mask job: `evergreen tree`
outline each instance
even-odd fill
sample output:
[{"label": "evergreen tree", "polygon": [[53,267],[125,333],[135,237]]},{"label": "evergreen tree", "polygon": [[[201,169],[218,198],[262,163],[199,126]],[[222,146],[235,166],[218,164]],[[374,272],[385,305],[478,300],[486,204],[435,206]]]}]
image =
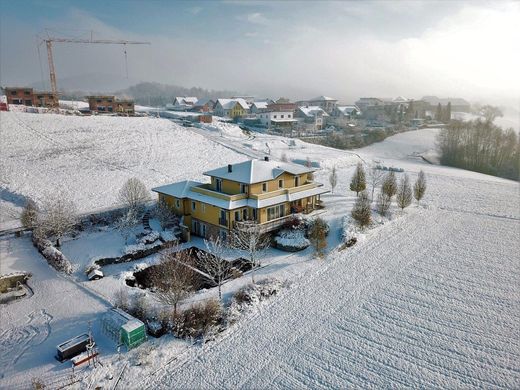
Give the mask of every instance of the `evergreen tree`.
[{"label": "evergreen tree", "polygon": [[371,222],[371,217],[370,200],[368,195],[366,191],[363,191],[357,199],[351,212],[352,217],[358,224],[362,228],[368,226]]},{"label": "evergreen tree", "polygon": [[406,173],[401,179],[398,188],[396,196],[397,203],[402,210],[410,205],[412,201],[412,189],[410,185],[409,178]]},{"label": "evergreen tree", "polygon": [[356,170],[350,184],[350,187],[351,191],[355,191],[357,196],[359,195],[359,192],[364,191],[366,188],[366,177],[364,169],[360,161],[357,165]]},{"label": "evergreen tree", "polygon": [[424,195],[426,190],[426,180],[424,172],[421,170],[418,175],[418,177],[415,183],[413,188],[414,194],[414,196],[418,203],[420,202]]},{"label": "evergreen tree", "polygon": [[446,106],[444,122],[447,123],[449,123],[451,120],[451,102],[448,102],[447,106]]},{"label": "evergreen tree", "polygon": [[397,183],[394,171],[390,171],[386,176],[383,182],[382,188],[382,192],[390,198],[391,198],[396,194],[397,190]]},{"label": "evergreen tree", "polygon": [[439,102],[436,109],[435,119],[438,121],[442,122],[443,120],[442,106]]}]

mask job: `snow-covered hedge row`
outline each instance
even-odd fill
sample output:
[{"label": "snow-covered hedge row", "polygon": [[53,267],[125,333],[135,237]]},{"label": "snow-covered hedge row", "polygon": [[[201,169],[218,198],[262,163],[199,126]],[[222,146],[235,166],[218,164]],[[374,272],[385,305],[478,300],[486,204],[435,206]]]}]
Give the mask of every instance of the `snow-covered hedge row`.
[{"label": "snow-covered hedge row", "polygon": [[308,247],[310,244],[309,240],[305,238],[305,232],[300,229],[285,229],[280,231],[274,239],[277,248],[287,251],[293,252],[302,250]]},{"label": "snow-covered hedge row", "polygon": [[231,324],[237,321],[242,314],[258,303],[267,299],[274,295],[278,294],[280,290],[284,287],[284,282],[275,278],[267,278],[256,283],[247,285],[238,291],[233,297],[229,306],[227,316],[228,322]]},{"label": "snow-covered hedge row", "polygon": [[33,235],[33,243],[37,248],[50,265],[58,271],[63,272],[67,274],[71,274],[73,270],[72,264],[61,251],[54,247],[50,241],[46,239],[40,239]]}]

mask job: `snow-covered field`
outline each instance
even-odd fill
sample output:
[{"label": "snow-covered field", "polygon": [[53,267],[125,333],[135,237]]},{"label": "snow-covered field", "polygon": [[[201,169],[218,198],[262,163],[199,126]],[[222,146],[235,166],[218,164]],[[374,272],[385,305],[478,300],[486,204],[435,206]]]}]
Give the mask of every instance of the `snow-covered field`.
[{"label": "snow-covered field", "polygon": [[[181,128],[164,119],[141,118],[59,117],[32,114],[2,113],[1,122],[10,124],[8,148],[2,147],[2,164],[9,163],[5,185],[9,192],[34,196],[41,187],[49,189],[53,174],[69,186],[69,193],[84,209],[113,205],[118,188],[126,177],[139,175],[149,187],[179,179],[198,179],[204,169],[267,154],[303,162],[308,157],[321,168],[315,179],[327,184],[331,166],[337,166],[339,182],[334,195],[323,196],[326,207],[323,217],[331,224],[326,259],[313,260],[310,249],[292,255],[272,250],[258,276],[279,276],[294,283],[279,296],[261,306],[212,342],[194,348],[167,337],[154,344],[152,364],[136,367],[133,358],[141,351],[148,351],[149,342],[117,360],[114,347],[100,333],[98,323],[94,320],[94,332],[100,344],[105,367],[92,371],[82,385],[101,382],[112,388],[108,373],[116,376],[127,363],[119,388],[316,388],[321,387],[520,388],[520,304],[518,244],[520,240],[520,204],[518,183],[473,172],[427,164],[418,156],[433,149],[436,130],[430,129],[403,133],[363,149],[347,152],[263,134],[244,135],[235,125],[215,123],[197,129]],[[66,370],[51,358],[55,344],[77,333],[77,329],[88,318],[98,319],[109,305],[103,297],[131,264],[107,267],[108,278],[95,282],[78,283],[57,275],[34,250],[28,239],[0,239],[0,273],[30,271],[35,295],[0,308],[0,356],[15,356],[1,364],[0,388],[25,388],[33,376],[60,378]],[[369,231],[354,247],[339,251],[341,218],[350,212],[355,196],[347,189],[354,166],[359,160],[403,168],[413,179],[421,168],[427,174],[428,190],[421,206],[413,205],[402,213],[394,209],[392,220]],[[42,134],[46,130],[62,143],[57,145],[25,128],[28,123]],[[240,278],[224,286],[225,295],[247,281]],[[36,163],[29,158],[30,144],[36,142]],[[30,172],[45,163],[42,178]],[[33,140],[16,140],[16,130]],[[68,151],[94,144],[86,151]],[[199,294],[196,299],[207,297],[211,292]],[[52,150],[60,151],[54,158]]]}]

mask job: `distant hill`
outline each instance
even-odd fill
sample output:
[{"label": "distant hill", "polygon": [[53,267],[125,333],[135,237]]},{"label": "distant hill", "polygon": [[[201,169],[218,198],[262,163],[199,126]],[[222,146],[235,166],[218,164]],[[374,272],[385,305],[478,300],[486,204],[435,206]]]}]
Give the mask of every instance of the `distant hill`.
[{"label": "distant hill", "polygon": [[149,106],[164,106],[169,103],[173,103],[176,96],[194,96],[200,98],[208,98],[229,97],[237,94],[237,92],[231,91],[226,91],[210,90],[198,87],[187,88],[173,85],[169,85],[153,82],[142,82],[133,86],[120,90],[115,93],[118,96],[123,96],[133,98],[137,104]]}]

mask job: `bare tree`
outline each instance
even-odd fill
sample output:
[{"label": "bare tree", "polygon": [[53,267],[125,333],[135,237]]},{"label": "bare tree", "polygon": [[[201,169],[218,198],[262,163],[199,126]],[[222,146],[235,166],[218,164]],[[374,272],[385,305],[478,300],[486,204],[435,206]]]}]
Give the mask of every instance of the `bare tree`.
[{"label": "bare tree", "polygon": [[154,210],[154,215],[159,221],[163,229],[174,224],[177,221],[178,217],[173,210],[167,203],[164,199],[160,199],[157,203]]},{"label": "bare tree", "polygon": [[164,253],[161,257],[161,261],[155,269],[152,275],[152,282],[155,287],[155,296],[163,303],[173,307],[174,311],[174,315],[177,315],[177,307],[180,302],[188,297],[192,294],[194,281],[195,272],[192,266],[192,261],[187,251],[171,251]]},{"label": "bare tree", "polygon": [[22,226],[25,228],[30,229],[37,227],[38,221],[39,209],[37,205],[33,200],[29,198],[26,203],[20,217]]},{"label": "bare tree", "polygon": [[418,203],[420,202],[420,201],[423,197],[426,191],[426,180],[424,172],[421,169],[418,175],[418,177],[413,188],[414,196]]},{"label": "bare tree", "polygon": [[42,204],[42,211],[38,223],[38,227],[45,236],[49,237],[53,236],[56,240],[56,247],[60,247],[61,243],[61,238],[68,233],[72,232],[77,222],[76,211],[76,207],[74,203],[62,195],[56,195],[44,200]]},{"label": "bare tree", "polygon": [[122,235],[125,239],[125,244],[128,244],[128,239],[131,233],[132,229],[140,223],[140,221],[137,215],[137,210],[130,208],[116,221],[115,226],[117,230],[119,230]]},{"label": "bare tree", "polygon": [[336,166],[333,166],[329,178],[329,182],[331,186],[332,195],[334,192],[334,190],[337,185],[338,177],[337,173]]},{"label": "bare tree", "polygon": [[260,259],[269,245],[269,237],[262,233],[260,225],[254,221],[245,221],[237,223],[236,229],[232,230],[230,241],[231,247],[240,251],[248,258],[252,266],[252,282],[254,283],[255,268],[260,265]]},{"label": "bare tree", "polygon": [[382,192],[380,192],[377,198],[376,208],[377,208],[378,213],[382,216],[386,216],[391,204],[391,197],[390,197],[386,194]]},{"label": "bare tree", "polygon": [[114,306],[121,309],[127,312],[130,306],[129,302],[129,298],[127,290],[122,287],[114,292]]},{"label": "bare tree", "polygon": [[397,203],[402,210],[410,205],[412,201],[412,189],[410,185],[409,178],[406,173],[400,180],[396,196]]},{"label": "bare tree", "polygon": [[385,177],[383,181],[382,188],[382,192],[390,198],[391,198],[396,194],[397,190],[397,183],[395,173],[391,170]]},{"label": "bare tree", "polygon": [[367,192],[363,190],[357,198],[351,213],[351,215],[361,228],[368,226],[371,222],[371,216],[370,201]]},{"label": "bare tree", "polygon": [[366,177],[364,169],[362,164],[359,162],[356,167],[355,173],[354,174],[351,180],[350,187],[351,191],[355,191],[356,192],[356,196],[358,196],[360,192],[364,191],[366,188]]},{"label": "bare tree", "polygon": [[150,199],[149,194],[144,184],[137,178],[129,178],[125,183],[119,192],[119,198],[120,202],[126,205],[130,209],[136,210],[136,212],[141,211],[145,203]]},{"label": "bare tree", "polygon": [[308,231],[308,236],[311,243],[314,248],[316,257],[322,258],[325,253],[325,249],[327,245],[326,239],[328,228],[327,224],[321,217],[317,217],[310,223]]},{"label": "bare tree", "polygon": [[372,167],[369,172],[368,179],[369,183],[371,187],[371,202],[373,202],[374,198],[374,192],[377,187],[383,182],[384,177],[384,173],[382,170],[375,168],[377,167]]},{"label": "bare tree", "polygon": [[483,116],[485,121],[491,123],[498,117],[502,117],[503,115],[502,111],[497,107],[489,105],[485,105],[481,107],[480,106],[480,111],[482,116]]},{"label": "bare tree", "polygon": [[218,287],[218,295],[220,301],[222,299],[221,287],[225,280],[229,278],[231,271],[232,263],[224,258],[227,248],[220,237],[217,236],[209,240],[204,240],[206,252],[199,252],[199,258],[202,262],[201,266],[211,279]]}]

